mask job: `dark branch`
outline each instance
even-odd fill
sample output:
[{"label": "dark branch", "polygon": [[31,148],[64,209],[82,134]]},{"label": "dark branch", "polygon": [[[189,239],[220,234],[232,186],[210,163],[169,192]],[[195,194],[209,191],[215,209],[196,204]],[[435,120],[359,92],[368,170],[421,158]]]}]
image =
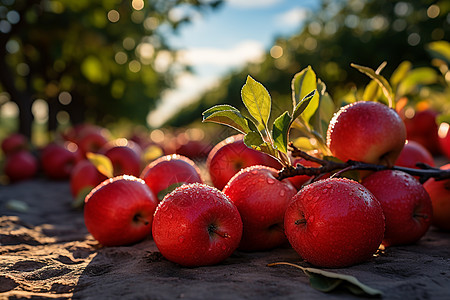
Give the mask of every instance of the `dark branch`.
[{"label": "dark branch", "polygon": [[332,173],[344,170],[346,171],[351,170],[360,170],[379,171],[388,169],[402,171],[411,175],[419,177],[421,184],[431,178],[438,180],[450,179],[450,171],[432,167],[422,163],[418,163],[417,166],[421,169],[410,168],[397,166],[389,167],[383,165],[371,164],[357,161],[349,160],[346,162],[339,162],[321,159],[312,156],[297,148],[290,142],[289,147],[293,157],[300,157],[306,160],[312,161],[321,165],[320,167],[307,167],[299,164],[296,166],[291,166],[283,168],[278,174],[278,179],[281,180],[285,178],[291,177],[299,175],[304,175],[317,177],[327,173]]}]

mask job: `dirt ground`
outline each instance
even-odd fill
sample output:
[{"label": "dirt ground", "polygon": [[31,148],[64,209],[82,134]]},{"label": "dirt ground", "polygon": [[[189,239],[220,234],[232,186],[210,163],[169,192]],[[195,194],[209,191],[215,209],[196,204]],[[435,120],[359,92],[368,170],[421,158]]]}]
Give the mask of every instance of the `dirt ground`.
[{"label": "dirt ground", "polygon": [[[72,199],[67,182],[54,182],[42,179],[38,179],[8,186],[0,186],[0,299],[216,299],[352,299],[357,297],[344,291],[329,293],[322,293],[310,287],[308,279],[301,270],[287,266],[267,267],[268,263],[283,261],[309,266],[289,247],[266,252],[247,253],[237,251],[220,265],[194,268],[185,268],[168,261],[161,256],[153,241],[149,238],[133,246],[101,248],[85,229],[82,211],[71,208]],[[333,271],[354,276],[367,285],[383,292],[382,299],[450,299],[450,233],[431,228],[427,234],[415,245],[389,248],[366,263]]]}]

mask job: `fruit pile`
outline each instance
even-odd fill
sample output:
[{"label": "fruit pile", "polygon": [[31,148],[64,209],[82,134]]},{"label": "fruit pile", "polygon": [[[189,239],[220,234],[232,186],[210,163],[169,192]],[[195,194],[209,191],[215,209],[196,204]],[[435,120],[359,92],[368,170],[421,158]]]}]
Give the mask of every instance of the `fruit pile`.
[{"label": "fruit pile", "polygon": [[[266,89],[249,76],[242,90],[242,98],[249,118],[230,105],[218,105],[204,112],[203,121],[228,125],[241,133],[227,138],[213,147],[207,145],[189,155],[188,147],[178,154],[164,152],[164,146],[154,144],[146,145],[126,138],[112,139],[106,129],[87,125],[72,128],[64,136],[64,143],[52,143],[40,151],[39,160],[27,150],[27,140],[16,133],[3,141],[2,149],[6,157],[4,172],[12,183],[35,176],[39,162],[43,173],[51,179],[69,179],[74,199],[82,199],[86,227],[95,239],[105,247],[133,244],[151,236],[162,255],[167,259],[184,266],[210,265],[220,263],[236,251],[263,251],[290,245],[306,261],[319,267],[344,267],[364,262],[372,257],[381,244],[385,247],[415,243],[424,235],[432,224],[445,230],[450,230],[450,179],[434,180],[435,174],[447,174],[450,164],[437,169],[432,155],[419,140],[407,141],[410,131],[406,122],[396,110],[383,103],[372,101],[357,101],[340,107],[326,120],[320,105],[326,105],[329,97],[322,82],[316,78],[310,67],[295,76],[293,82],[293,110],[283,113],[270,125],[271,99]],[[294,127],[318,146],[312,151],[303,151],[290,141],[289,134]],[[159,149],[158,155],[146,160],[149,147],[153,151]],[[200,149],[207,155],[202,161],[197,155]],[[325,129],[317,130],[316,119],[322,127],[327,120]]]}]

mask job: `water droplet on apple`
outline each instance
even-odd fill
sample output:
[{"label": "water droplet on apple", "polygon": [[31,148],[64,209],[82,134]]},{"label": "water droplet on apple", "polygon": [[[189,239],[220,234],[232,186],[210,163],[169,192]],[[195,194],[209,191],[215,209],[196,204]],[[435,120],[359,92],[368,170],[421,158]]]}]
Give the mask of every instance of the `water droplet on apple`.
[{"label": "water droplet on apple", "polygon": [[180,243],[183,243],[185,238],[183,237],[185,236],[179,236],[178,240],[179,240]]},{"label": "water droplet on apple", "polygon": [[272,184],[275,183],[275,180],[271,178],[267,178],[267,182],[268,184]]},{"label": "water droplet on apple", "polygon": [[317,231],[313,231],[312,233],[314,237],[317,237],[318,236],[318,232]]},{"label": "water droplet on apple", "polygon": [[172,219],[173,216],[172,213],[170,213],[166,216],[170,219]]},{"label": "water droplet on apple", "polygon": [[313,215],[312,215],[308,217],[308,222],[314,222],[314,218],[315,219]]},{"label": "water droplet on apple", "polygon": [[253,170],[250,172],[254,175],[255,175],[259,172],[256,170],[257,169]]},{"label": "water droplet on apple", "polygon": [[284,197],[286,194],[285,190],[283,189],[281,189],[279,195],[282,197]]}]

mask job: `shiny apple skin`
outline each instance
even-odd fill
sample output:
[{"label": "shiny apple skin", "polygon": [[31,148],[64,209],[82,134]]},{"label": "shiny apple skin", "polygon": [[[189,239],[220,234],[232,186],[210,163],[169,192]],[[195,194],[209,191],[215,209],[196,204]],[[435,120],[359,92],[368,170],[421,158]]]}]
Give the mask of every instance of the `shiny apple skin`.
[{"label": "shiny apple skin", "polygon": [[406,132],[405,125],[396,111],[381,103],[369,101],[362,101],[349,104],[343,107],[335,114],[330,122],[327,133],[327,144],[333,155],[343,161],[352,160],[360,161],[368,163],[380,164],[392,166],[402,150],[406,140]]},{"label": "shiny apple skin", "polygon": [[84,213],[85,224],[88,230],[97,241],[105,246],[116,246],[132,244],[138,242],[151,235],[153,216],[158,202],[144,181],[133,176],[123,175],[106,180],[91,191],[85,198]]},{"label": "shiny apple skin", "polygon": [[236,249],[242,236],[242,222],[238,211],[234,204],[220,191],[213,187],[203,184],[196,183],[180,186],[169,194],[160,202],[154,215],[152,232],[155,243],[162,255],[170,261],[186,266],[200,266],[217,264],[228,258]]},{"label": "shiny apple skin", "polygon": [[199,169],[193,161],[186,157],[175,154],[174,154],[161,157],[148,164],[141,173],[140,178],[142,178],[150,188],[157,198],[160,192],[175,184],[182,183],[180,184],[193,183],[204,183]]},{"label": "shiny apple skin", "polygon": [[428,194],[422,185],[412,176],[404,172],[392,170],[383,170],[372,174],[362,180],[362,184],[375,196],[382,206],[385,217],[386,227],[383,243],[386,247],[398,245],[405,245],[414,243],[424,236],[430,226],[432,219],[432,204]]},{"label": "shiny apple skin", "polygon": [[278,169],[282,168],[281,164],[273,158],[266,154],[250,148],[245,145],[243,141],[243,135],[239,134],[227,138],[216,145],[209,154],[207,160],[207,169],[210,175],[213,185],[218,189],[222,190],[231,178],[242,169],[254,165],[264,165]]},{"label": "shiny apple skin", "polygon": [[285,220],[285,230],[290,243],[299,255],[311,264],[322,267],[331,267],[335,268],[351,266],[369,260],[377,250],[382,240],[384,232],[384,217],[380,203],[371,193],[358,182],[342,178],[330,178],[320,180],[306,186],[295,195],[286,211]]},{"label": "shiny apple skin", "polygon": [[12,153],[6,157],[4,165],[4,171],[5,175],[9,178],[10,182],[17,182],[34,178],[38,172],[39,166],[38,159],[30,152],[26,150],[20,150],[20,151]]},{"label": "shiny apple skin", "polygon": [[[450,179],[437,181],[432,178],[428,180],[423,184],[425,189],[428,193],[430,197],[432,202],[433,212],[433,219],[432,224],[438,228],[443,230],[450,231]],[[447,164],[439,168],[445,170],[450,170],[450,164]]]},{"label": "shiny apple skin", "polygon": [[223,191],[237,207],[242,218],[243,224],[243,233],[241,242],[239,246],[239,250],[246,251],[260,251],[269,250],[287,244],[287,239],[284,232],[284,217],[285,211],[290,201],[297,191],[295,187],[286,179],[280,181],[276,179],[277,170],[266,166],[251,166],[242,170],[232,177],[223,190]]}]

